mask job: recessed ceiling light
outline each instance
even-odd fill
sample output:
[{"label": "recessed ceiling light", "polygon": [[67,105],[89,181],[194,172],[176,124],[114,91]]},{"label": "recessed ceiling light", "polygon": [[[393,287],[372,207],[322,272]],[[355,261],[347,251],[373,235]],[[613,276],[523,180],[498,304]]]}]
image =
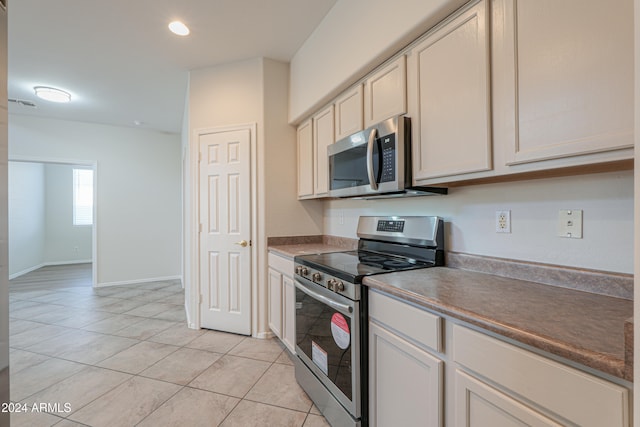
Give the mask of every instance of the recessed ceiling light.
[{"label": "recessed ceiling light", "polygon": [[71,99],[71,95],[67,92],[56,88],[40,86],[36,86],[34,89],[36,96],[42,99],[49,101],[63,103],[69,102]]},{"label": "recessed ceiling light", "polygon": [[190,34],[190,31],[188,27],[183,23],[179,21],[172,21],[168,26],[169,28],[174,34],[182,36],[186,36]]}]

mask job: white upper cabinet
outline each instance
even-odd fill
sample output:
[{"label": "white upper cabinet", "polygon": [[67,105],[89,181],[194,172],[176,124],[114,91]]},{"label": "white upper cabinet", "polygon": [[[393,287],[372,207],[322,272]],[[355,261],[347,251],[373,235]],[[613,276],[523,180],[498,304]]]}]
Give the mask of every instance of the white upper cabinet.
[{"label": "white upper cabinet", "polygon": [[505,97],[494,113],[500,124],[498,131],[507,135],[506,164],[513,165],[628,148],[633,146],[633,39],[633,0],[600,1],[568,0],[496,0],[494,16],[495,38],[495,62],[499,74],[494,77],[497,92]]},{"label": "white upper cabinet", "polygon": [[413,162],[413,174],[417,184],[423,179],[436,178],[488,170],[492,168],[490,85],[489,13],[487,1],[482,1],[436,30],[409,51],[408,56],[408,71],[409,114],[412,120]]},{"label": "white upper cabinet", "polygon": [[374,72],[365,80],[364,93],[364,112],[365,116],[364,123],[365,128],[389,118],[393,116],[406,113],[407,109],[406,92],[406,57],[402,55],[395,60],[386,65]]},{"label": "white upper cabinet", "polygon": [[359,84],[346,91],[335,100],[335,140],[337,141],[359,131],[363,130],[363,85]]},{"label": "white upper cabinet", "polygon": [[334,135],[334,107],[331,105],[313,117],[313,136],[315,163],[314,184],[314,195],[319,197],[328,195],[329,183],[328,168],[329,170],[328,160],[327,147],[335,142]]},{"label": "white upper cabinet", "polygon": [[334,106],[330,105],[299,126],[297,130],[298,146],[298,199],[307,199],[324,197],[328,196],[328,186],[329,182],[328,171],[328,160],[327,147],[335,141],[334,128]]},{"label": "white upper cabinet", "polygon": [[298,198],[306,198],[313,197],[314,189],[313,179],[314,173],[314,166],[312,120],[310,119],[300,125],[297,130],[297,144],[298,192]]}]

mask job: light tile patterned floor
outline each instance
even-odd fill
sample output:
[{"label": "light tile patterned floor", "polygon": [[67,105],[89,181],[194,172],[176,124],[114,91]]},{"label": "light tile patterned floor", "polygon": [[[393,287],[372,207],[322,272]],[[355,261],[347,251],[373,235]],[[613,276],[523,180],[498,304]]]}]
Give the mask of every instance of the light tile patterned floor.
[{"label": "light tile patterned floor", "polygon": [[[262,340],[214,331],[187,329],[185,320],[182,290],[177,282],[156,282],[144,284],[93,289],[85,287],[57,285],[53,287],[12,286],[10,294],[11,398],[28,412],[11,414],[12,427],[29,426],[155,426],[328,426],[295,380],[293,366],[287,352],[277,340]],[[48,410],[32,412],[33,404],[49,404]]]}]

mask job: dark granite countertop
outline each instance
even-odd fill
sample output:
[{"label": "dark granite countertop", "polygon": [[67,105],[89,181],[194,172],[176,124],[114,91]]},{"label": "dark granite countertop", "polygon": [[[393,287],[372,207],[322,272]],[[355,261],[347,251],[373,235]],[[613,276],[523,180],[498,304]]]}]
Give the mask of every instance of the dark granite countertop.
[{"label": "dark granite countertop", "polygon": [[633,301],[581,291],[481,273],[445,267],[432,268],[369,276],[364,279],[364,284],[402,299],[480,327],[530,346],[597,370],[633,382],[633,367],[632,334]]}]

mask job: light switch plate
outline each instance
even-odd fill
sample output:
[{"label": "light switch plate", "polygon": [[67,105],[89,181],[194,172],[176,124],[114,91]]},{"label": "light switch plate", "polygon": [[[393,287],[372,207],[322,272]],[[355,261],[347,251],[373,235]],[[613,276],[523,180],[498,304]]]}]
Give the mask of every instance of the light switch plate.
[{"label": "light switch plate", "polygon": [[583,210],[560,210],[558,218],[558,236],[561,237],[582,239],[583,229],[582,231],[583,214]]}]

